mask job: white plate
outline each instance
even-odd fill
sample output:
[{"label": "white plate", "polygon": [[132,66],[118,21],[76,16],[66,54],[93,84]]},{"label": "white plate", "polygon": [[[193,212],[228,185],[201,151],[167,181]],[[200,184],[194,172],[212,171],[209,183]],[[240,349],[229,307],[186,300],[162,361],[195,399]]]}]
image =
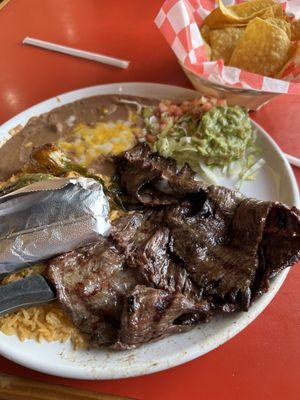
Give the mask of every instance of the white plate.
[{"label": "white plate", "polygon": [[[235,313],[231,315],[215,317],[210,323],[201,325],[188,333],[175,335],[152,344],[147,344],[136,350],[118,352],[107,350],[73,351],[70,344],[52,343],[44,342],[40,344],[30,340],[21,343],[16,337],[0,334],[0,353],[9,359],[27,367],[46,373],[64,377],[86,379],[109,379],[129,377],[151,373],[179,365],[202,355],[219,346],[237,334],[255,319],[271,301],[286,277],[288,270],[286,270],[273,281],[268,292],[255,302],[247,313]],[[254,182],[247,182],[242,190],[246,195],[266,200],[279,200],[291,206],[295,205],[299,207],[299,198],[297,184],[291,168],[284,157],[283,153],[269,135],[259,126],[253,122],[258,134],[258,143],[263,149],[263,155],[267,163],[260,171],[257,178]],[[9,137],[8,131],[19,124],[24,125],[30,117],[39,115],[61,105],[89,96],[114,93],[150,97],[174,99],[191,99],[200,94],[194,91],[172,86],[149,83],[121,83],[90,87],[67,93],[43,102],[32,107],[16,116],[0,127],[0,140]],[[280,181],[277,186],[272,170],[280,176]]]}]

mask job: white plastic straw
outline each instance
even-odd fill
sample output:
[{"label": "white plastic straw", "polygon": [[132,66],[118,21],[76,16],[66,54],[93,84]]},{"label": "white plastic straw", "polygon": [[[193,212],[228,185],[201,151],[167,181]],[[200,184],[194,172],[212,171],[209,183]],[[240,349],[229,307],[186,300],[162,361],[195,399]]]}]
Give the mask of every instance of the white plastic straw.
[{"label": "white plastic straw", "polygon": [[296,157],[292,156],[288,154],[285,154],[286,157],[289,163],[292,165],[300,168],[300,159]]},{"label": "white plastic straw", "polygon": [[123,60],[117,58],[111,57],[104,55],[82,50],[77,49],[45,41],[33,38],[27,37],[23,40],[23,44],[26,44],[35,46],[49,50],[58,52],[78,57],[87,59],[106,64],[125,69],[129,67],[129,61]]}]

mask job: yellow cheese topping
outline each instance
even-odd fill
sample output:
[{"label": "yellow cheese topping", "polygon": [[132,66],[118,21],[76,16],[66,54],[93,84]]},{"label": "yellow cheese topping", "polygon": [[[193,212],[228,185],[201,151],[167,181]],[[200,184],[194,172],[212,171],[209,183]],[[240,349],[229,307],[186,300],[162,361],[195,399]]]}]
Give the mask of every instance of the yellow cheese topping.
[{"label": "yellow cheese topping", "polygon": [[88,167],[99,155],[116,155],[134,146],[135,142],[135,136],[138,132],[139,128],[132,126],[130,122],[118,121],[114,122],[97,122],[94,128],[81,123],[75,127],[71,136],[68,140],[60,139],[57,144],[66,154],[67,156],[71,156],[75,161]]}]

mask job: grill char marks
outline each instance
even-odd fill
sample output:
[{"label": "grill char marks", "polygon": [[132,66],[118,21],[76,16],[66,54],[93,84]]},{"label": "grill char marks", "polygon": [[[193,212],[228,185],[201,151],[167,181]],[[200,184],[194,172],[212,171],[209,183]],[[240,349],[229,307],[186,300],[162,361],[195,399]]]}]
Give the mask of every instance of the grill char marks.
[{"label": "grill char marks", "polygon": [[269,280],[284,269],[291,266],[300,259],[300,211],[294,207],[290,209],[285,205],[278,203],[273,203],[267,216],[261,242],[259,248],[259,255],[260,259],[259,268],[253,284],[253,290],[256,296],[268,290],[269,284]]},{"label": "grill char marks", "polygon": [[[86,334],[91,344],[98,346],[109,345],[120,349],[131,348],[176,332],[186,331],[195,325],[197,321],[209,319],[210,313],[210,305],[201,299],[201,291],[191,281],[181,263],[171,259],[169,248],[169,229],[159,229],[157,222],[162,223],[162,212],[133,212],[121,218],[114,223],[111,232],[111,237],[55,258],[48,262],[48,276],[57,289],[59,299],[64,308],[80,331]],[[152,307],[149,313],[143,313],[148,306]],[[136,312],[133,318],[132,312],[133,307]]]},{"label": "grill char marks", "polygon": [[111,232],[111,236],[116,246],[125,257],[127,265],[139,271],[144,280],[149,286],[173,292],[179,292],[196,300],[201,298],[201,290],[194,285],[182,263],[171,250],[172,244],[172,240],[169,228],[164,225],[164,213],[161,211],[152,210],[144,212],[134,212],[124,217],[119,218],[113,225]]},{"label": "grill char marks", "polygon": [[121,321],[121,328],[119,332],[119,339],[114,347],[118,349],[131,348],[153,340],[157,340],[175,333],[184,332],[189,330],[194,327],[197,323],[206,319],[208,309],[206,304],[202,305],[196,305],[193,301],[188,299],[180,293],[172,293],[162,290],[144,286],[137,286],[132,293],[130,297],[128,297],[123,310]]},{"label": "grill char marks", "polygon": [[[141,210],[130,212],[113,222],[109,238],[55,258],[49,262],[48,275],[57,288],[59,299],[79,330],[87,335],[92,343],[98,346],[109,345],[117,349],[128,349],[175,333],[187,331],[197,324],[208,320],[217,312],[232,312],[236,310],[247,310],[255,298],[268,289],[269,280],[280,271],[300,259],[300,213],[296,208],[291,209],[277,202],[267,202],[246,198],[239,193],[222,187],[204,185],[195,181],[193,172],[186,166],[178,174],[174,161],[153,154],[147,146],[139,145],[116,160],[122,187],[132,204],[138,203]],[[161,191],[163,178],[169,193]]]},{"label": "grill char marks", "polygon": [[98,345],[107,345],[115,342],[120,322],[124,299],[138,283],[142,282],[134,271],[126,267],[124,263],[124,258],[109,239],[101,239],[98,243],[89,245],[85,247],[65,254],[49,261],[47,275],[56,288],[59,299],[65,310],[70,316],[75,326],[89,337],[90,341],[94,342]]},{"label": "grill char marks", "polygon": [[[133,203],[138,202],[144,205],[153,206],[177,204],[179,199],[183,197],[186,193],[197,193],[204,184],[194,180],[195,173],[186,163],[178,173],[175,159],[161,157],[156,153],[152,153],[148,145],[141,144],[126,152],[120,157],[116,159],[117,168],[121,178],[121,184],[129,197],[129,200]],[[160,184],[164,180],[164,191]]]},{"label": "grill char marks", "polygon": [[[288,208],[282,204],[246,198],[238,192],[217,186],[207,186],[195,181],[193,171],[185,166],[178,174],[173,160],[161,157],[151,151],[147,145],[139,145],[126,152],[120,159],[120,169],[122,188],[129,196],[143,204],[154,206],[158,204],[157,192],[151,197],[151,191],[147,191],[147,202],[143,197],[143,191],[146,183],[157,190],[158,179],[163,179],[173,191],[170,195],[174,202],[164,209],[162,229],[168,229],[169,245],[172,254],[183,263],[189,278],[203,293],[204,298],[211,302],[214,308],[229,311],[240,309],[247,310],[255,297],[267,290],[269,279],[283,269],[298,261],[300,256],[300,215],[298,210]],[[150,174],[154,171],[158,172],[155,178]],[[138,185],[135,176],[139,176]]]},{"label": "grill char marks", "polygon": [[173,240],[173,250],[185,264],[192,278],[203,290],[203,296],[211,300],[216,308],[220,308],[224,311],[232,311],[236,309],[247,309],[251,303],[252,295],[250,289],[258,264],[257,252],[262,233],[264,217],[269,207],[268,203],[260,205],[253,200],[245,205],[238,196],[226,189],[222,190],[226,203],[222,205],[222,199],[220,202],[221,189],[209,188],[209,193],[203,205],[203,209],[193,215],[193,204],[187,201],[184,208],[178,207],[171,210],[167,213],[167,223],[170,227]]}]

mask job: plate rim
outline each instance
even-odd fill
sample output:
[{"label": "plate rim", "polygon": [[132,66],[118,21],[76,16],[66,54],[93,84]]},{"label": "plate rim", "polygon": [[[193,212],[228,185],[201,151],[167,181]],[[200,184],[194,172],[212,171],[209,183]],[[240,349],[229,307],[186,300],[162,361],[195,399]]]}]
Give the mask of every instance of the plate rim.
[{"label": "plate rim", "polygon": [[[179,359],[174,359],[175,354],[171,360],[165,359],[157,365],[145,365],[135,368],[133,364],[128,365],[128,371],[115,371],[110,372],[97,370],[97,377],[87,371],[85,367],[77,366],[71,368],[65,365],[48,367],[42,360],[34,362],[29,358],[22,355],[15,354],[10,347],[8,349],[3,346],[1,338],[3,334],[0,335],[0,354],[10,360],[19,364],[37,371],[57,376],[76,379],[117,379],[145,375],[163,370],[180,365],[199,357],[213,350],[234,337],[244,329],[257,318],[271,302],[279,290],[285,279],[290,269],[286,269],[274,280],[275,284],[274,291],[266,293],[262,298],[260,306],[253,309],[249,319],[245,318],[242,324],[236,324],[230,335],[216,342],[212,343],[201,352],[196,345],[183,356]],[[65,102],[64,99],[74,96],[79,96],[84,93],[111,88],[129,88],[134,86],[146,88],[153,88],[178,91],[183,91],[188,95],[200,95],[197,91],[183,87],[158,83],[144,82],[122,82],[109,84],[89,86],[63,93],[40,102],[24,110],[7,121],[0,126],[0,145],[4,145],[5,141],[1,140],[2,136],[16,125],[15,120],[23,119],[27,116],[36,112],[33,116],[37,116],[48,111],[35,112],[35,110],[52,104],[55,99],[63,99],[61,103],[59,102],[47,111],[73,101],[75,99]],[[299,207],[300,199],[297,182],[295,176],[291,167],[280,148],[271,136],[257,123],[251,117],[251,122],[265,137],[281,159],[287,172],[291,184],[292,194],[294,200],[295,206]],[[97,94],[88,94],[79,98],[89,97]],[[115,93],[126,94],[121,91]],[[177,96],[182,96],[185,94],[180,94]]]}]

